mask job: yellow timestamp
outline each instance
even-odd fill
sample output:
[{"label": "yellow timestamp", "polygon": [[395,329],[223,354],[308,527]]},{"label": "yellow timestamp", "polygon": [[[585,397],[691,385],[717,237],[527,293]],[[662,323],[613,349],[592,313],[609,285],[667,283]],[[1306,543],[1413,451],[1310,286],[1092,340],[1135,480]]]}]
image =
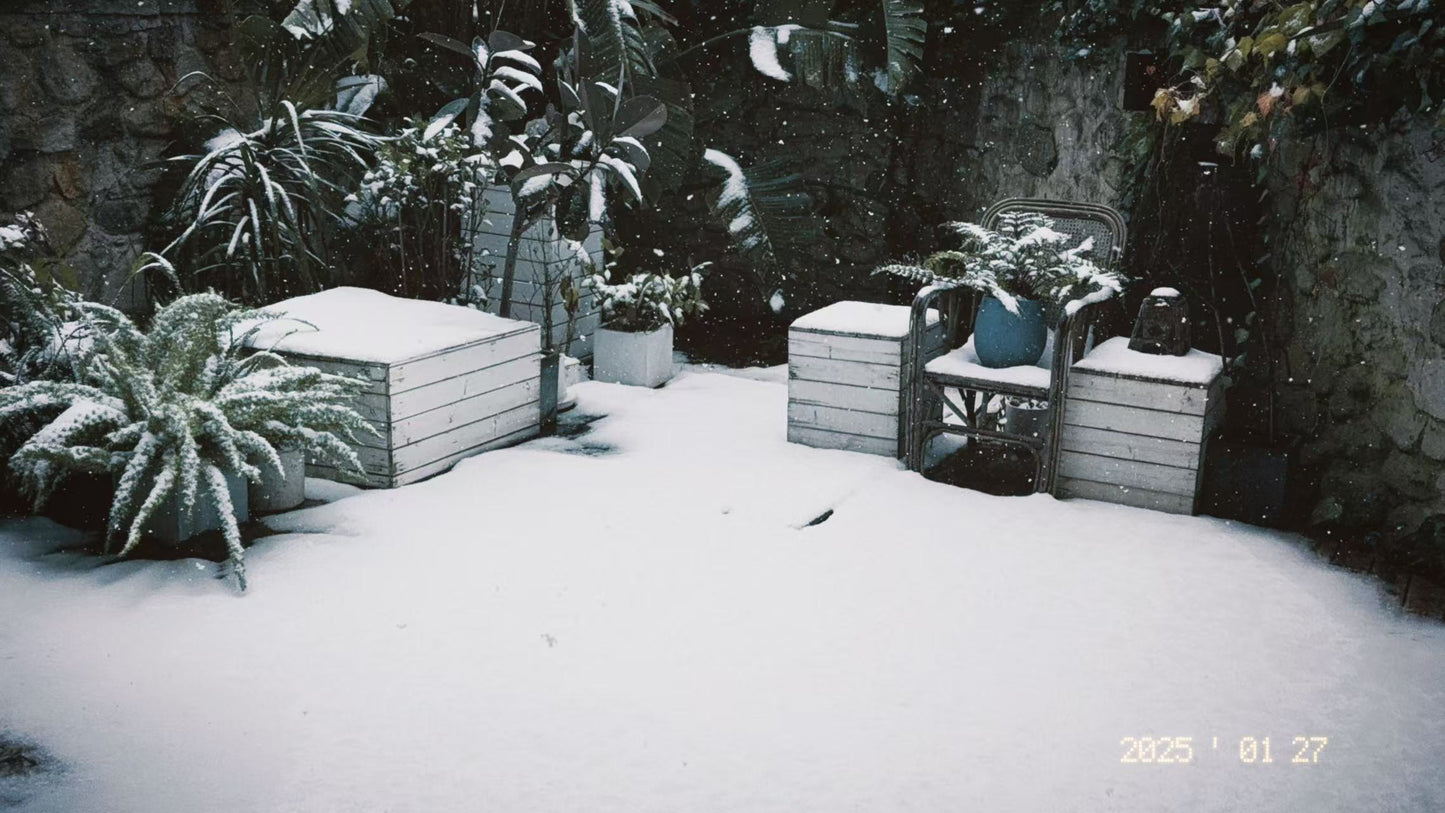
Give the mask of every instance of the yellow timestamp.
[{"label": "yellow timestamp", "polygon": [[1293,736],[1290,746],[1277,756],[1270,736],[1246,736],[1223,740],[1219,737],[1199,738],[1191,736],[1136,737],[1126,736],[1119,741],[1123,751],[1120,764],[1175,765],[1195,764],[1202,755],[1236,755],[1239,762],[1245,764],[1273,764],[1314,765],[1321,763],[1321,755],[1330,740],[1324,736]]}]

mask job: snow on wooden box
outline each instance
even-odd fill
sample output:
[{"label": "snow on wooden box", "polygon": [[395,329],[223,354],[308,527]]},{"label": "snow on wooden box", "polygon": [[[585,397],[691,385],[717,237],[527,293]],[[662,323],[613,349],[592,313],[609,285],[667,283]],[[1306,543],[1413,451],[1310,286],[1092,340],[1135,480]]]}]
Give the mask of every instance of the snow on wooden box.
[{"label": "snow on wooden box", "polygon": [[1193,514],[1196,509],[1205,443],[1224,415],[1221,357],[1194,350],[1184,357],[1153,355],[1129,350],[1127,337],[1117,337],[1106,341],[1070,369],[1059,458],[1058,495],[1093,499],[1182,514]]},{"label": "snow on wooden box", "polygon": [[[845,301],[821,309],[796,320],[789,329],[789,370],[788,441],[810,446],[850,450],[894,457],[902,456],[903,422],[906,418],[904,385],[910,380],[911,367],[905,363],[910,315],[909,307]],[[942,333],[935,314],[931,314],[926,357],[931,358],[942,352]]]},{"label": "snow on wooden box", "polygon": [[[591,291],[581,286],[582,281],[592,270],[577,250],[577,246],[561,238],[549,217],[530,227],[520,239],[511,298],[510,317],[541,324],[550,302],[552,313],[552,346],[573,356],[589,359],[592,355],[592,337],[601,322],[600,307]],[[515,205],[508,187],[492,186],[484,192],[486,216],[477,223],[473,240],[478,259],[468,287],[480,289],[487,297],[487,311],[497,314],[500,309],[504,272],[515,209]],[[581,296],[572,326],[571,347],[564,347],[568,337],[568,316],[560,289],[562,280],[569,277]],[[582,253],[593,267],[601,268],[602,260],[602,231],[595,225],[581,244]]]},{"label": "snow on wooden box", "polygon": [[360,439],[355,446],[365,471],[364,480],[326,465],[308,464],[309,475],[385,488],[404,485],[446,470],[461,458],[535,437],[539,430],[540,328],[535,324],[494,316],[470,308],[391,297],[373,290],[342,288],[280,302],[267,310],[291,317],[270,323],[252,341],[252,346],[274,349],[295,362],[368,381],[358,407],[379,435]]}]

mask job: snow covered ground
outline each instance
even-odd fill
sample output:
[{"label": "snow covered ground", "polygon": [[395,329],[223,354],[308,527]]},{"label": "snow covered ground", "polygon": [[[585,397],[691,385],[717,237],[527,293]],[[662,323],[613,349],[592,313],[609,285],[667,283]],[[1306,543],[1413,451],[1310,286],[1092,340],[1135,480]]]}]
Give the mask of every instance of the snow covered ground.
[{"label": "snow covered ground", "polygon": [[[927,482],[881,459],[784,443],[785,386],[777,370],[743,377],[693,371],[658,392],[583,384],[578,412],[607,415],[576,439],[554,438],[468,460],[450,474],[398,491],[365,493],[270,520],[277,531],[248,552],[252,591],[241,598],[200,561],[107,564],[54,551],[74,537],[43,520],[0,524],[0,728],[43,745],[64,768],[26,783],[0,779],[0,797],[27,811],[232,811],[1445,810],[1445,626],[1401,616],[1371,580],[1330,568],[1291,538],[1225,523],[1045,497],[997,498]],[[1190,764],[1124,764],[1128,737],[1189,737]],[[1295,764],[1298,737],[1328,737],[1316,763]],[[1240,761],[1240,738],[1255,737],[1254,765]]]}]

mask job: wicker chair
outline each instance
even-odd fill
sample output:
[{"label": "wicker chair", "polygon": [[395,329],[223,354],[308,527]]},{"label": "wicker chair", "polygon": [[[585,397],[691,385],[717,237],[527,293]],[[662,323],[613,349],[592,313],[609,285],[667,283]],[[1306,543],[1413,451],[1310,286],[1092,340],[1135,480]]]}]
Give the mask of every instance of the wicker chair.
[{"label": "wicker chair", "polygon": [[[1052,493],[1055,477],[1052,461],[1056,460],[1063,402],[1069,368],[1083,353],[1091,324],[1101,303],[1091,303],[1063,315],[1055,328],[1050,367],[1025,366],[996,369],[982,366],[973,349],[971,334],[981,296],[971,289],[941,284],[925,287],[916,297],[912,307],[910,333],[905,349],[911,396],[905,400],[907,411],[905,447],[909,468],[923,473],[929,441],[944,433],[989,440],[1024,450],[1032,455],[1035,463],[1034,490]],[[1079,239],[1092,238],[1094,244],[1088,256],[1103,267],[1111,267],[1122,253],[1127,230],[1120,213],[1106,206],[1037,199],[1008,199],[992,206],[985,214],[982,225],[993,230],[1004,213],[1037,212],[1053,218],[1055,230]],[[1010,434],[979,426],[993,395],[1016,396],[1047,402],[1046,431],[1042,437]],[[925,328],[927,315],[935,308],[944,326],[947,352],[935,358],[925,358]],[[955,415],[957,423],[943,420],[944,407]],[[961,405],[949,397],[948,390],[959,390]]]}]

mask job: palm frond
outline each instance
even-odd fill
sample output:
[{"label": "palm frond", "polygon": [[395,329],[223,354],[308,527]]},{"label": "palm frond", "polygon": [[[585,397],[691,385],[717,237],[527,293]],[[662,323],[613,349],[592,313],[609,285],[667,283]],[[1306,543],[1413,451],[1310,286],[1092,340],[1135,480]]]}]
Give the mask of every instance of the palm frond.
[{"label": "palm frond", "polygon": [[724,177],[713,203],[715,214],[725,223],[736,248],[752,262],[765,297],[779,290],[783,281],[781,254],[816,237],[818,224],[813,216],[813,199],[800,188],[801,176],[788,170],[784,163],[776,161],[760,164],[745,170],[730,156],[716,149],[707,149],[703,159],[721,172]]},{"label": "palm frond", "polygon": [[923,14],[923,4],[914,0],[881,0],[886,49],[886,62],[887,92],[893,95],[898,94],[917,71],[922,60],[927,31],[927,21]]}]

